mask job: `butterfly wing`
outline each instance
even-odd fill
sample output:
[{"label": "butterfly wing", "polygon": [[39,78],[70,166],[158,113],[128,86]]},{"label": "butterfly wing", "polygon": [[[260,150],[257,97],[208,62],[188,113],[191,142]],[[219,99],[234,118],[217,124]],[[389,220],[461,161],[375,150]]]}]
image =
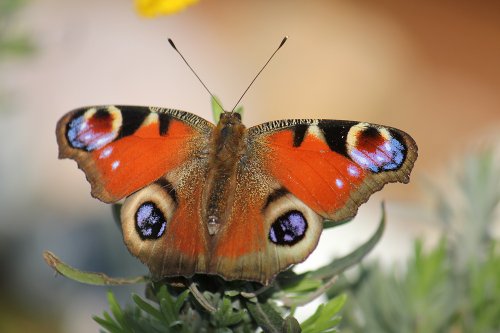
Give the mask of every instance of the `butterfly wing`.
[{"label": "butterfly wing", "polygon": [[408,183],[410,174],[417,156],[417,146],[414,140],[406,133],[395,128],[373,124],[349,121],[325,120],[290,120],[265,123],[250,129],[250,133],[258,136],[258,140],[268,152],[265,166],[272,176],[278,179],[283,187],[298,197],[325,219],[340,221],[354,217],[359,206],[368,200],[369,196],[383,187],[386,183],[395,182]]},{"label": "butterfly wing", "polygon": [[245,279],[254,280],[268,284],[276,274],[293,264],[303,261],[316,247],[325,219],[340,221],[353,217],[361,204],[367,201],[370,195],[390,182],[408,182],[410,173],[417,156],[417,146],[409,135],[397,129],[372,124],[347,121],[323,120],[285,120],[265,123],[248,129],[247,151],[238,168],[236,198],[229,221],[221,233],[210,265],[212,273],[219,274],[230,279]]},{"label": "butterfly wing", "polygon": [[60,158],[71,158],[77,161],[79,168],[83,170],[92,188],[92,196],[108,203],[115,202],[158,179],[168,171],[174,169],[187,160],[202,154],[208,143],[214,125],[195,115],[180,110],[126,106],[96,106],[77,109],[68,113],[58,122],[56,130]]},{"label": "butterfly wing", "polygon": [[59,122],[56,130],[61,156],[75,159],[91,184],[93,196],[105,202],[114,202],[126,196],[121,212],[123,237],[129,251],[148,266],[155,277],[189,275],[197,271],[203,271],[207,248],[204,229],[200,216],[201,191],[208,168],[208,144],[214,125],[195,115],[180,110],[124,106],[98,106],[74,110],[63,117]]},{"label": "butterfly wing", "polygon": [[210,240],[206,230],[207,226],[203,224],[201,215],[203,185],[207,175],[208,166],[206,158],[188,160],[179,168],[173,170],[155,182],[127,197],[121,209],[121,219],[124,240],[130,252],[147,265],[154,279],[176,276],[190,276],[196,273],[207,273],[206,266],[209,256],[209,244]]}]

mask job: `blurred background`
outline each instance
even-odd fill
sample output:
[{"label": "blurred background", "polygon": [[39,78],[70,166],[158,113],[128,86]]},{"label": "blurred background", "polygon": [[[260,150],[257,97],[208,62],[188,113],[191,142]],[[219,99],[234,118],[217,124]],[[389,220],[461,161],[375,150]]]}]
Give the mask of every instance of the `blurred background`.
[{"label": "blurred background", "polygon": [[[245,109],[244,120],[247,126],[281,118],[319,118],[361,120],[397,127],[411,134],[419,145],[419,156],[409,185],[389,185],[361,208],[359,216],[350,224],[325,233],[318,248],[300,270],[318,265],[346,252],[368,238],[376,228],[382,199],[387,202],[389,224],[383,239],[371,256],[389,265],[402,261],[411,253],[413,238],[422,237],[429,243],[437,242],[440,229],[427,209],[429,205],[424,194],[430,183],[446,187],[447,176],[461,166],[461,157],[485,147],[493,147],[498,158],[500,123],[500,2],[426,1],[416,3],[386,0],[371,3],[358,1],[253,1],[203,0],[175,14],[149,18],[141,17],[131,1],[65,0],[0,0],[0,332],[90,332],[99,330],[91,318],[107,308],[104,289],[83,285],[55,276],[42,260],[42,251],[51,250],[67,262],[79,268],[120,276],[143,274],[147,270],[130,256],[112,219],[110,207],[92,198],[89,185],[73,160],[57,160],[57,146],[54,131],[57,120],[66,112],[80,106],[98,104],[124,104],[161,106],[182,109],[211,120],[210,97],[166,41],[171,37],[199,75],[226,108],[230,109],[285,34],[290,39],[241,102]],[[140,286],[114,289],[121,301],[128,301],[131,290],[142,293]]]}]

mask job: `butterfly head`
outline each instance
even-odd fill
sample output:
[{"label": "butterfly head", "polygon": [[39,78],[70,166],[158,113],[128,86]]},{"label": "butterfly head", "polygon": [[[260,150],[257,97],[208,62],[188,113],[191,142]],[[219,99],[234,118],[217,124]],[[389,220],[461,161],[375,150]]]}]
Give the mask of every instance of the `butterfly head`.
[{"label": "butterfly head", "polygon": [[241,150],[243,143],[243,137],[246,130],[245,126],[242,124],[241,115],[235,112],[228,112],[226,111],[220,115],[220,118],[217,127],[215,131],[214,140],[215,147],[218,147],[217,151],[220,152],[224,146],[225,150],[229,150],[232,155]]},{"label": "butterfly head", "polygon": [[225,111],[220,115],[219,124],[225,126],[230,126],[240,124],[242,123],[242,118],[240,113],[234,112]]}]

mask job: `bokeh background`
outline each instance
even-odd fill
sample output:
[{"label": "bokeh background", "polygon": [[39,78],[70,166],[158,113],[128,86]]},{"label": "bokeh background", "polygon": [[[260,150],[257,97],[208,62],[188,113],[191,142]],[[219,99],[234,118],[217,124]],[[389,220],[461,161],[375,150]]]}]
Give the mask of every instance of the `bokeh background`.
[{"label": "bokeh background", "polygon": [[[373,2],[351,1],[251,1],[203,0],[181,12],[149,19],[140,16],[131,0],[40,0],[34,1],[0,0],[0,332],[90,332],[99,329],[90,317],[107,308],[104,289],[84,286],[54,275],[42,260],[42,250],[51,250],[76,267],[121,276],[146,273],[146,269],[129,255],[112,220],[110,207],[90,197],[90,186],[73,161],[57,159],[57,147],[54,133],[56,121],[67,111],[84,105],[117,103],[122,104],[163,106],[187,110],[211,120],[210,100],[203,88],[166,41],[170,36],[208,86],[227,108],[231,108],[257,71],[285,35],[290,39],[241,102],[245,109],[244,119],[247,126],[282,118],[320,118],[360,120],[394,126],[409,132],[419,144],[419,157],[409,185],[389,185],[360,209],[359,217],[346,226],[326,232],[317,250],[301,269],[319,264],[348,251],[369,237],[376,227],[380,201],[387,200],[389,223],[385,236],[372,255],[390,264],[403,260],[410,252],[412,239],[423,236],[430,243],[436,240],[437,227],[426,212],[423,192],[430,182],[440,183],[455,168],[462,155],[484,146],[498,148],[500,128],[500,3],[492,1],[426,1],[414,2],[387,0]],[[129,300],[130,291],[143,292],[140,286],[114,289],[123,302]]]}]

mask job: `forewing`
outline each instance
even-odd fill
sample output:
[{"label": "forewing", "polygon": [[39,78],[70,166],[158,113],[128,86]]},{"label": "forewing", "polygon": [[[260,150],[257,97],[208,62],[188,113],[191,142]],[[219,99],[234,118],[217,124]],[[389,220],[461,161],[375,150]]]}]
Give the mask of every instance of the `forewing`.
[{"label": "forewing", "polygon": [[177,110],[146,107],[122,106],[94,106],[71,111],[58,121],[56,130],[60,158],[73,158],[84,172],[91,185],[93,196],[105,202],[115,202],[160,178],[186,161],[202,154],[206,148],[213,128],[212,124],[193,114]]},{"label": "forewing", "polygon": [[417,155],[417,147],[415,141],[406,133],[395,128],[373,124],[350,121],[326,120],[286,120],[266,123],[249,129],[249,135],[254,137],[261,149],[266,150],[265,168],[281,185],[300,199],[325,219],[340,221],[353,217],[361,204],[367,201],[370,195],[379,190],[386,184],[392,182],[407,183]]}]

